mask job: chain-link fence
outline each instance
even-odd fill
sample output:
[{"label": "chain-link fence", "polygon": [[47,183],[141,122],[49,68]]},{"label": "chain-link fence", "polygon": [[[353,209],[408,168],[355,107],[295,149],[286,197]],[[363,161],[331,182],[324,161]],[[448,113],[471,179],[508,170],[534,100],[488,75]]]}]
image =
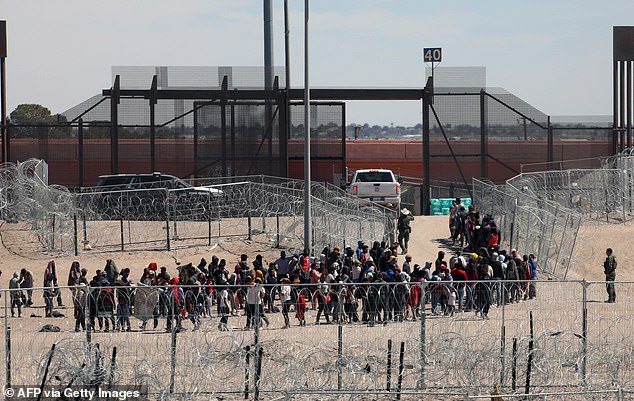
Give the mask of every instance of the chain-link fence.
[{"label": "chain-link fence", "polygon": [[571,261],[578,231],[582,220],[581,215],[553,201],[545,199],[524,187],[517,188],[510,183],[504,186],[498,186],[474,179],[473,183],[474,203],[479,211],[484,214],[489,214],[493,216],[501,233],[501,239],[510,248],[529,250],[539,256],[543,271],[556,277],[566,277]]},{"label": "chain-link fence", "polygon": [[[254,240],[293,250],[303,250],[303,182],[267,176],[221,178],[207,181],[228,183],[208,185],[203,181],[181,188],[158,188],[152,185],[131,190],[108,190],[104,187],[83,188],[81,193],[74,194],[59,186],[48,186],[32,171],[42,161],[30,161],[17,164],[6,164],[0,168],[0,194],[3,202],[0,210],[5,221],[27,221],[36,231],[45,248],[78,253],[85,249],[93,251],[167,249],[211,244],[232,237]],[[312,183],[313,249],[356,244],[359,239],[375,241],[392,240],[395,227],[395,211],[361,200],[330,184]]]},{"label": "chain-link fence", "polygon": [[[585,220],[590,220],[621,223],[630,220],[634,211],[632,197],[634,185],[633,174],[634,167],[631,149],[627,149],[619,155],[597,159],[588,159],[598,166],[594,168],[571,168],[564,170],[553,170],[533,172],[525,172],[508,180],[506,185],[513,192],[521,192],[521,196],[539,199],[545,204],[549,202],[553,203],[582,215]],[[565,165],[572,167],[577,161],[572,161]]]},{"label": "chain-link fence", "polygon": [[[510,247],[535,250],[541,258],[545,271],[558,277],[565,277],[571,261],[577,234],[581,221],[621,223],[631,220],[633,214],[634,172],[632,149],[627,149],[619,155],[590,160],[598,166],[593,169],[581,169],[553,170],[534,172],[524,172],[506,181],[505,185],[498,186],[479,180],[473,179],[475,204],[482,213],[494,215],[502,231],[502,237]],[[573,166],[577,161],[573,161],[567,166]]]},{"label": "chain-link fence", "polygon": [[[345,399],[362,396],[413,399],[476,399],[496,391],[509,399],[530,396],[556,400],[627,399],[634,386],[631,364],[634,323],[627,312],[627,303],[604,303],[605,283],[543,281],[517,282],[447,282],[443,281],[304,285],[223,285],[99,286],[24,288],[4,291],[4,362],[0,368],[7,386],[40,385],[104,387],[126,385],[146,386],[153,398],[218,396],[229,400],[247,397],[270,399],[280,396],[295,400],[318,395],[320,399]],[[615,283],[619,299],[628,299],[634,290],[634,283]],[[524,299],[528,285],[535,287],[534,298]],[[459,291],[456,303],[452,305],[449,288]],[[519,296],[511,296],[517,287]]]}]

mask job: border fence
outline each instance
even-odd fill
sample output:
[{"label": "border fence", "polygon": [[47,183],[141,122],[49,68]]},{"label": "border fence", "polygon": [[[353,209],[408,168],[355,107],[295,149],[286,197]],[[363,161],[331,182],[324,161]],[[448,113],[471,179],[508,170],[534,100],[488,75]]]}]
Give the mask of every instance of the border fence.
[{"label": "border fence", "polygon": [[[562,164],[570,168],[563,170],[552,166],[546,171],[534,171],[524,172],[508,180],[507,184],[532,196],[552,202],[581,214],[584,218],[590,220],[621,223],[630,220],[634,210],[632,196],[634,185],[633,175],[634,167],[634,148],[628,148],[617,155],[601,158],[574,160]],[[580,164],[597,166],[593,168],[580,168]]]},{"label": "border fence", "polygon": [[[36,160],[30,160],[23,163],[3,165],[0,169],[0,189],[1,211],[3,219],[10,222],[27,221],[36,230],[45,248],[77,253],[89,248],[93,251],[167,249],[188,247],[237,238],[268,242],[275,246],[299,251],[303,250],[303,182],[268,176],[246,176],[195,181],[195,186],[175,189],[145,187],[131,190],[105,190],[99,187],[84,188],[78,193],[70,193],[64,186],[47,186],[36,172],[37,167],[46,163]],[[331,184],[312,182],[313,249],[357,243],[359,237],[382,241],[392,239],[395,228],[396,212],[350,195]]]},{"label": "border fence", "polygon": [[529,250],[539,256],[542,272],[552,276],[565,278],[572,258],[578,231],[582,220],[581,215],[554,202],[543,199],[516,188],[510,184],[503,186],[497,186],[474,179],[473,183],[474,203],[481,213],[493,215],[502,234],[502,240],[507,244],[509,249],[516,249]]},{"label": "border fence", "polygon": [[[0,364],[6,386],[53,385],[63,388],[69,385],[108,388],[115,386],[144,386],[153,399],[175,398],[202,399],[214,396],[230,399],[302,399],[308,396],[323,399],[344,399],[360,397],[402,399],[479,399],[496,393],[505,399],[590,400],[626,400],[634,394],[631,344],[634,324],[626,303],[603,304],[605,282],[535,281],[537,299],[506,299],[507,289],[529,285],[524,282],[489,282],[485,296],[494,303],[486,318],[467,306],[474,293],[477,306],[483,294],[472,290],[477,283],[441,283],[335,284],[328,286],[292,285],[291,301],[283,306],[277,297],[279,286],[246,287],[239,286],[86,287],[38,288],[4,291],[4,364]],[[442,292],[449,285],[464,289],[464,303],[458,302],[455,312],[444,307]],[[621,300],[632,295],[634,282],[615,284]],[[9,317],[28,296],[34,305],[22,308],[22,318]],[[249,307],[246,292],[253,290],[266,294]],[[132,330],[127,332],[126,311],[120,304],[132,306]],[[295,316],[302,304],[306,325],[300,326]],[[286,330],[281,311],[290,313],[291,326]],[[218,309],[222,298],[228,301],[228,309]],[[65,304],[71,307],[57,307],[57,293]],[[50,303],[51,315],[41,306],[42,301]],[[421,304],[410,302],[416,292]],[[502,296],[495,303],[497,288]],[[180,289],[182,298],[172,295]]]},{"label": "border fence", "polygon": [[632,219],[634,212],[634,149],[627,149],[618,155],[596,160],[600,168],[584,169],[553,170],[534,172],[524,172],[506,181],[505,185],[498,185],[475,179],[473,181],[474,203],[481,213],[494,215],[503,234],[502,239],[512,248],[534,250],[540,258],[543,271],[548,274],[565,278],[573,256],[573,252],[578,231],[583,220],[585,224],[614,223],[623,223]]}]

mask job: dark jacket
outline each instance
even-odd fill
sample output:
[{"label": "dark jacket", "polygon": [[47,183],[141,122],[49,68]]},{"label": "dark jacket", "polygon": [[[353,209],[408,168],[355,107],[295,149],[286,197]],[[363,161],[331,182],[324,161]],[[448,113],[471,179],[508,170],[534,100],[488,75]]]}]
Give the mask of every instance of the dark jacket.
[{"label": "dark jacket", "polygon": [[616,259],[614,255],[609,255],[611,256],[607,256],[604,262],[604,272],[606,276],[612,275],[615,274],[616,266],[617,268],[617,263]]}]

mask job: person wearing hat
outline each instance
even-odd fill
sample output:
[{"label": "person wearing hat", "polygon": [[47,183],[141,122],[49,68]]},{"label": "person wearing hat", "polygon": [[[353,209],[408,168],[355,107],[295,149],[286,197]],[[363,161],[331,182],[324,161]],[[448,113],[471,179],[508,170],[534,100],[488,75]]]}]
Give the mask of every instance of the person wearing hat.
[{"label": "person wearing hat", "polygon": [[408,250],[408,244],[411,231],[410,223],[415,219],[411,213],[407,208],[403,208],[397,222],[398,236],[398,242],[401,249],[402,254],[406,254]]},{"label": "person wearing hat", "polygon": [[392,256],[392,252],[389,248],[384,250],[378,260],[378,267],[380,271],[386,271],[387,269],[388,262],[389,262]]}]

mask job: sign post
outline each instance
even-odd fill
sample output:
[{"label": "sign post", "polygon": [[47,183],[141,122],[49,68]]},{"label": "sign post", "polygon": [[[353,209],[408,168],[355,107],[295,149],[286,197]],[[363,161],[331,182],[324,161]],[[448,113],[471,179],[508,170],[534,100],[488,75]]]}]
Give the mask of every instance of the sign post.
[{"label": "sign post", "polygon": [[432,73],[431,75],[433,80],[434,71],[435,67],[435,63],[440,63],[442,60],[442,48],[437,47],[435,48],[423,48],[423,59],[424,63],[432,63]]}]

